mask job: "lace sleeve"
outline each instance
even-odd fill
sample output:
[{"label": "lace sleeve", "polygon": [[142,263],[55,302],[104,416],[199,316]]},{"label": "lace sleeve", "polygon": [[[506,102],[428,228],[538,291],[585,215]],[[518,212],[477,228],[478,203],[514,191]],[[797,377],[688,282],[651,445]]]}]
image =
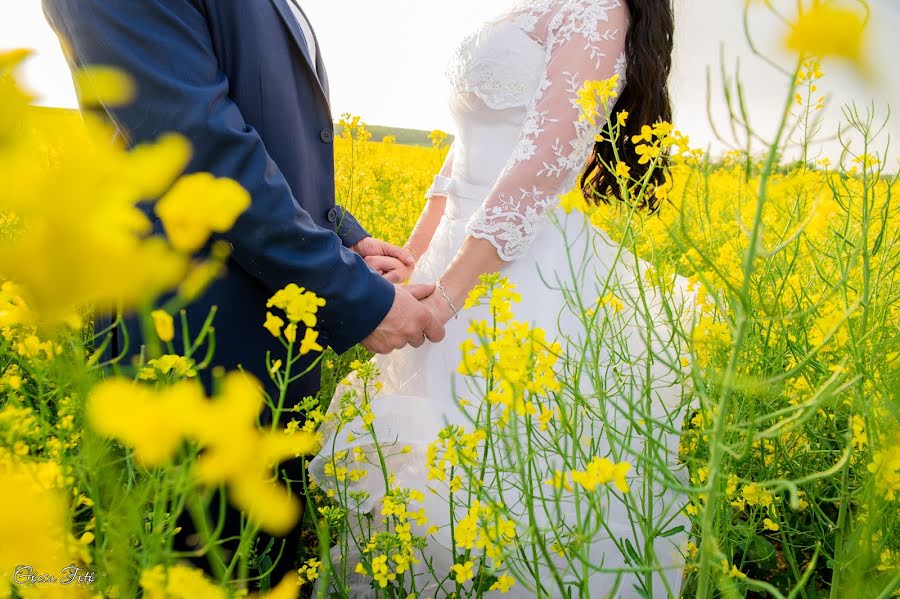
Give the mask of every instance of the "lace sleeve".
[{"label": "lace sleeve", "polygon": [[450,148],[440,171],[435,177],[432,185],[425,195],[429,199],[434,196],[446,196],[449,191],[449,188],[452,181],[452,169],[454,150],[452,143]]},{"label": "lace sleeve", "polygon": [[509,261],[522,256],[528,249],[543,223],[545,213],[557,204],[559,195],[571,189],[588,160],[602,121],[594,125],[580,119],[581,110],[577,103],[578,92],[586,81],[608,79],[618,72],[620,88],[624,83],[624,47],[629,15],[620,0],[593,0],[589,2],[567,2],[565,8],[550,19],[547,29],[546,62],[541,84],[530,103],[518,143],[489,195],[467,224],[467,234],[492,242],[502,260]]}]

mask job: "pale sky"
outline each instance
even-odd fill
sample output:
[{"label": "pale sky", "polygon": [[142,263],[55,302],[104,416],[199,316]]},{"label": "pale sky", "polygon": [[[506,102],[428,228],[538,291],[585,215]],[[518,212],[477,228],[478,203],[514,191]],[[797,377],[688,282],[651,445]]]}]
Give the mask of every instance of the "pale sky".
[{"label": "pale sky", "polygon": [[[453,132],[453,123],[447,110],[445,68],[458,41],[481,22],[502,12],[513,0],[454,0],[440,3],[435,0],[300,0],[315,27],[332,85],[333,113],[351,112],[374,124],[429,129],[439,128]],[[718,83],[720,47],[724,44],[727,65],[731,69],[739,58],[750,114],[764,135],[775,128],[774,118],[784,103],[784,80],[752,55],[744,38],[741,17],[742,0],[675,0],[677,26],[675,65],[672,82],[676,126],[686,132],[696,146],[721,150],[723,145],[714,139],[708,122],[706,104],[706,66],[710,65]],[[33,47],[38,53],[26,66],[27,82],[47,106],[76,106],[70,78],[56,39],[42,17],[39,0],[0,0],[0,48]],[[864,83],[844,65],[826,62],[826,78],[820,87],[833,96],[824,129],[834,131],[840,115],[840,105],[852,99],[865,106],[873,99],[881,110],[891,96],[900,111],[900,78],[885,58],[879,81]],[[877,57],[900,56],[900,8],[895,0],[872,0],[874,14],[870,53]],[[778,48],[784,26],[758,11],[751,25],[761,47]],[[721,100],[713,105],[722,129],[726,129]],[[899,114],[890,121],[895,137],[900,135]],[[838,153],[836,143],[826,144],[825,153],[833,157]],[[717,87],[712,95],[717,101],[722,95]],[[892,146],[891,157],[900,155]]]}]

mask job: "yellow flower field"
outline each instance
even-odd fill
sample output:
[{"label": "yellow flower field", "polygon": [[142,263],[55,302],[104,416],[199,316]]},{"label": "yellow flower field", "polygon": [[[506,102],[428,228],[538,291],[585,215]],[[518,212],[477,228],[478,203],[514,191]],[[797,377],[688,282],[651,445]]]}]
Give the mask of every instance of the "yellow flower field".
[{"label": "yellow flower field", "polygon": [[[898,189],[896,176],[884,173],[875,155],[850,156],[844,169],[825,164],[766,170],[765,161],[734,153],[714,164],[697,151],[686,151],[672,170],[672,186],[659,216],[641,217],[619,207],[587,207],[577,191],[563,201],[591,214],[591,220],[656,265],[657,284],[673,273],[684,273],[711,298],[694,330],[693,347],[701,400],[682,437],[683,459],[690,464],[693,498],[686,507],[695,530],[719,530],[721,534],[694,539],[685,550],[694,560],[687,575],[693,578],[700,568],[699,547],[706,540],[713,555],[707,565],[721,590],[786,591],[801,578],[820,596],[831,588],[833,559],[847,589],[897,589],[900,559],[895,541],[900,537],[900,465],[898,385],[900,315],[897,270],[900,260],[900,208],[893,199]],[[345,139],[338,146],[340,191],[374,234],[402,244],[424,202],[421,194],[441,160],[440,151]],[[799,82],[809,86],[822,74],[815,65]],[[758,234],[758,251],[748,264],[749,237]],[[709,460],[716,455],[715,478]]]},{"label": "yellow flower field", "polygon": [[[349,580],[362,580],[374,598],[418,598],[414,569],[426,568],[449,597],[480,597],[533,588],[535,596],[586,596],[590,540],[603,532],[610,498],[627,506],[631,526],[646,539],[685,535],[682,597],[885,598],[900,596],[900,215],[897,165],[887,162],[876,115],[848,106],[845,126],[863,140],[834,164],[806,159],[822,104],[815,86],[827,73],[821,58],[838,57],[865,71],[860,45],[865,25],[859,15],[816,4],[792,26],[784,44],[798,55],[784,86],[784,119],[763,152],[735,151],[721,157],[703,154],[670,123],[650,123],[627,143],[655,169],[671,155],[668,185],[653,187],[632,178],[625,164],[607,165],[629,201],[592,205],[574,190],[560,201],[652,265],[639,283],[659,294],[669,321],[682,322],[667,292],[675,274],[689,277],[699,303],[692,329],[672,324],[679,358],[666,364],[687,391],[669,420],[650,410],[650,385],[661,356],[648,356],[625,385],[617,364],[599,363],[600,349],[614,354],[622,342],[617,327],[635,306],[612,285],[600,297],[572,300],[590,336],[574,353],[515,315],[522,298],[502,273],[484,276],[465,306],[490,305],[492,319],[472,322],[455,375],[468,383],[459,400],[475,414],[470,427],[446,427],[426,452],[429,480],[453,497],[450,531],[428,522],[423,505],[432,490],[400,488],[383,466],[411,450],[378,444],[336,455],[325,469],[335,486],[320,489],[304,480],[305,498],[289,492],[274,468],[283,460],[316,453],[325,429],[359,421],[374,439],[380,374],[360,347],[338,356],[320,344],[315,324],[323,301],[300,281],[272,294],[262,323],[284,349],[266,364],[280,397],[269,397],[251,376],[215,367],[213,318],[187,346],[172,345],[186,306],[222,271],[229,250],[221,243],[201,262],[192,253],[231,227],[252,199],[235,182],[205,174],[182,175],[191,147],[177,134],[129,151],[113,143],[110,126],[92,116],[35,109],[16,72],[25,52],[0,53],[0,597],[189,598],[348,596]],[[426,202],[424,194],[448,151],[448,135],[435,130],[430,148],[373,141],[361,119],[344,114],[336,147],[337,198],[377,237],[403,245]],[[625,426],[614,435],[679,436],[683,478],[675,475],[652,445],[642,454],[601,450],[601,440],[581,433],[603,398],[582,392],[585,381],[623,397]],[[110,331],[92,329],[94,311],[114,309],[140,315],[143,351],[136,362],[105,357]],[[305,554],[291,557],[297,570],[281,580],[250,577],[278,552],[253,542],[258,533],[287,532],[299,519],[304,525]],[[652,581],[662,562],[651,541],[635,545],[626,534],[619,541],[625,571],[639,574],[648,598],[672,594]],[[236,554],[224,553],[212,509],[216,490],[247,515]],[[209,574],[191,566],[173,546],[182,518],[190,518],[216,565]],[[301,359],[311,355],[322,365],[323,391],[317,399],[286,396]],[[133,101],[126,77],[100,70],[78,78],[93,83],[96,103]],[[660,522],[648,493],[653,478],[684,499],[678,512]],[[348,489],[366,478],[385,492],[371,519],[343,507],[367,498]],[[446,536],[454,562],[444,569],[420,562],[424,543]],[[593,119],[613,83],[592,81],[580,95],[585,118]],[[553,510],[574,496],[582,519],[565,530],[552,525]],[[364,391],[344,395],[337,411],[325,412],[335,388],[352,372]],[[537,581],[530,565],[574,564],[572,577]],[[136,204],[150,197],[169,237],[150,236],[151,222]],[[262,406],[296,416],[286,428],[258,423]],[[555,456],[560,468],[542,473],[526,468],[532,451]],[[647,216],[634,208],[652,194],[660,203],[659,213]],[[606,134],[616,136],[628,115],[609,115]],[[198,373],[209,370],[217,383],[209,394],[198,381]],[[361,560],[352,570],[332,555],[356,552]],[[789,140],[800,153],[791,163],[782,151]],[[510,443],[523,430],[529,447]],[[72,574],[66,585],[45,577]],[[837,21],[849,35],[834,36]]]}]

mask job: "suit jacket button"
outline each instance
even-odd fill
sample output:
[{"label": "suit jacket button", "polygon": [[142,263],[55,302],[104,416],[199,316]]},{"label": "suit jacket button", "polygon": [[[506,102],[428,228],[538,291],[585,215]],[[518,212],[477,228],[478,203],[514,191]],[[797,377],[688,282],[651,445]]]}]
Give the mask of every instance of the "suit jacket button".
[{"label": "suit jacket button", "polygon": [[327,215],[327,219],[332,223],[336,222],[337,218],[337,210],[336,208],[332,208],[328,211]]},{"label": "suit jacket button", "polygon": [[331,143],[334,138],[334,134],[333,130],[329,129],[323,129],[320,133],[321,140],[325,143]]}]

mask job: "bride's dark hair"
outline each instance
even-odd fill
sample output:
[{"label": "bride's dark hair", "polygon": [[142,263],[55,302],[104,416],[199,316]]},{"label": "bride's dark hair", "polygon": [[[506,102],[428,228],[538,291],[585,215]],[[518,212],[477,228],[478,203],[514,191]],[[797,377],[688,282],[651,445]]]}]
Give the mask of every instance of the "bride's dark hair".
[{"label": "bride's dark hair", "polygon": [[[672,112],[668,83],[672,62],[674,27],[673,9],[670,0],[625,0],[630,13],[630,24],[626,38],[625,54],[627,61],[626,84],[611,113],[611,121],[615,122],[617,113],[625,110],[629,115],[615,143],[618,160],[630,167],[630,176],[638,181],[646,174],[650,164],[640,164],[631,137],[640,133],[643,125],[652,125],[660,121],[671,122]],[[612,142],[604,141],[596,143],[590,160],[580,180],[582,191],[586,199],[595,203],[610,203],[610,196],[624,200],[622,191],[614,175],[607,168],[614,169],[617,162]],[[659,202],[651,191],[658,185],[664,185],[669,156],[664,152],[650,178],[647,194],[640,199],[638,208],[656,212]],[[610,137],[606,130],[603,136]]]}]

